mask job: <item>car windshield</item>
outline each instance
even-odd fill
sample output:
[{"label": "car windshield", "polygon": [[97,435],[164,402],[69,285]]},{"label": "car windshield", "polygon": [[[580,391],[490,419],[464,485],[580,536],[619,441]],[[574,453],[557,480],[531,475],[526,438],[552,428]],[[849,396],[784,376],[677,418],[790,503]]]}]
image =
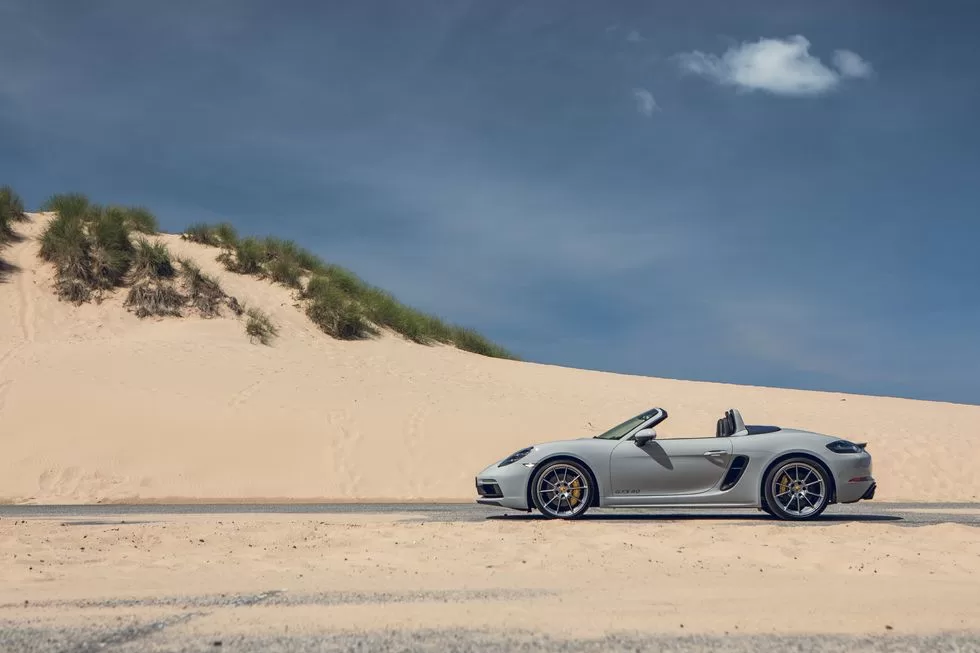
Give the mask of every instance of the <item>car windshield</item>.
[{"label": "car windshield", "polygon": [[657,409],[653,409],[642,414],[631,418],[624,422],[599,435],[595,436],[596,439],[605,439],[614,440],[622,438],[625,434],[651,418],[657,413]]}]

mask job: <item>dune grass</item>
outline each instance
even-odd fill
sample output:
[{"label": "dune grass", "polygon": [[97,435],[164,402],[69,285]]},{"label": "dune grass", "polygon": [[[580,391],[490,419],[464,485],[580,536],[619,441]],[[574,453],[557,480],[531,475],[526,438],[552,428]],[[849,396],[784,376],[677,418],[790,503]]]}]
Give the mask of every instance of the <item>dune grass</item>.
[{"label": "dune grass", "polygon": [[[27,219],[22,200],[10,186],[1,186],[0,191],[0,247],[2,247],[15,239],[15,234],[13,230],[13,223]],[[7,273],[17,268],[0,258],[0,278],[5,277]]]},{"label": "dune grass", "polygon": [[295,261],[286,259],[277,259],[268,263],[266,267],[269,277],[272,281],[291,288],[300,289],[302,285],[303,270]]},{"label": "dune grass", "polygon": [[59,296],[75,303],[82,303],[94,296],[100,298],[104,292],[122,285],[133,264],[147,250],[134,247],[133,233],[153,234],[157,229],[157,222],[152,213],[143,207],[103,206],[91,202],[82,193],[55,194],[45,202],[41,209],[57,213],[42,235],[40,251],[42,258],[54,264],[57,270],[56,288]]},{"label": "dune grass", "polygon": [[336,338],[348,340],[363,339],[378,333],[377,329],[367,320],[360,303],[324,277],[317,276],[312,278],[302,294],[305,299],[309,300],[306,309],[307,316],[324,332]]},{"label": "dune grass", "polygon": [[181,262],[180,275],[166,246],[149,240],[145,235],[157,232],[157,223],[152,213],[141,207],[101,206],[90,202],[84,195],[72,193],[52,196],[43,208],[57,213],[41,235],[40,256],[56,266],[55,291],[62,299],[78,304],[102,297],[103,293],[119,287],[130,286],[124,304],[139,317],[180,315],[183,307],[189,306],[205,318],[220,315],[222,305],[237,307],[239,302],[227,296],[215,280],[203,274],[191,262]]},{"label": "dune grass", "polygon": [[158,233],[158,222],[154,214],[144,207],[122,207],[128,224],[132,231],[148,234],[154,234]]},{"label": "dune grass", "polygon": [[[109,290],[129,285],[126,305],[140,315],[176,315],[187,305],[205,317],[217,317],[226,306],[239,316],[246,312],[236,298],[228,296],[216,281],[188,260],[173,261],[165,246],[148,240],[143,236],[157,233],[157,219],[147,208],[96,204],[80,193],[53,194],[41,208],[56,213],[41,237],[41,257],[56,267],[56,292],[62,299],[76,303],[99,299]],[[511,353],[470,328],[449,324],[437,317],[405,305],[389,293],[368,283],[346,268],[326,262],[294,242],[273,237],[240,237],[232,224],[225,222],[217,224],[191,224],[181,235],[183,239],[222,249],[217,259],[233,272],[260,277],[296,290],[308,316],[323,332],[340,339],[363,339],[379,334],[382,328],[389,329],[420,344],[442,343],[487,356],[514,359]],[[7,236],[12,221],[24,218],[22,202],[10,188],[0,188],[0,240]],[[251,338],[267,341],[277,334],[274,324],[257,313],[246,315],[246,330]]]},{"label": "dune grass", "polygon": [[253,342],[256,341],[264,345],[269,345],[274,338],[278,335],[278,329],[274,324],[268,315],[259,309],[253,307],[246,310],[246,333]]},{"label": "dune grass", "polygon": [[85,215],[90,206],[90,202],[85,195],[78,193],[65,193],[63,194],[57,194],[52,196],[42,204],[41,209],[43,211],[56,213],[62,218],[68,219],[81,218]]},{"label": "dune grass", "polygon": [[[142,207],[99,206],[77,192],[51,196],[41,209],[57,213],[40,237],[40,257],[56,266],[55,291],[63,299],[80,305],[116,287],[130,287],[122,304],[139,318],[181,316],[186,307],[206,318],[219,317],[225,306],[237,316],[245,314],[245,309],[236,298],[225,293],[216,278],[206,274],[192,261],[184,259],[174,260],[165,244],[149,240],[146,235],[157,233],[157,221],[151,212]],[[299,288],[302,271],[293,259],[302,257],[302,251],[289,249],[285,244],[251,239],[240,240],[230,223],[216,225],[195,224],[182,235],[185,239],[222,248],[235,269],[245,274],[269,274],[275,281]],[[246,315],[245,330],[250,339],[268,345],[278,334],[278,329],[269,316],[256,308],[250,308]],[[5,187],[0,192],[0,237],[7,233],[7,224],[15,219],[23,219],[23,205],[12,191]]]},{"label": "dune grass", "polygon": [[186,259],[180,259],[180,273],[190,304],[199,312],[202,317],[209,318],[220,316],[222,305],[228,305],[236,315],[241,315],[241,310],[237,299],[226,294],[216,279],[202,272],[196,264]]},{"label": "dune grass", "polygon": [[56,269],[56,293],[63,299],[77,304],[89,301],[94,284],[93,279],[92,242],[81,217],[68,217],[73,214],[59,215],[46,228],[41,238],[40,254],[41,258],[54,264]]},{"label": "dune grass", "polygon": [[151,242],[144,237],[140,237],[135,241],[131,266],[131,275],[136,279],[150,279],[173,278],[176,273],[169,251],[163,243]]},{"label": "dune grass", "polygon": [[164,244],[151,242],[144,237],[138,237],[134,243],[129,275],[132,285],[123,304],[141,318],[152,316],[181,316],[181,309],[188,302],[188,298],[177,288],[174,282],[176,271],[170,253]]},{"label": "dune grass", "polygon": [[26,215],[22,199],[19,196],[10,186],[2,186],[0,189],[0,238],[9,238],[11,235],[11,227],[12,223],[26,220]]},{"label": "dune grass", "polygon": [[252,237],[240,238],[229,225],[194,224],[185,230],[182,237],[192,241],[224,248],[217,258],[229,270],[237,273],[258,276],[297,290],[305,305],[306,314],[321,330],[335,338],[355,340],[377,335],[380,328],[388,328],[412,341],[423,344],[441,343],[453,345],[464,350],[492,357],[515,359],[510,352],[471,329],[446,323],[438,317],[424,313],[401,303],[389,293],[366,282],[346,268],[326,262],[294,242],[273,237],[259,238]]},{"label": "dune grass", "polygon": [[8,186],[2,186],[0,189],[0,247],[14,239],[13,223],[23,221],[27,218],[21,198]]},{"label": "dune grass", "polygon": [[151,316],[181,316],[181,308],[185,305],[187,300],[171,282],[149,279],[144,279],[134,284],[130,289],[124,304],[127,308],[131,309],[137,317],[143,318]]},{"label": "dune grass", "polygon": [[238,240],[237,232],[231,224],[227,223],[222,223],[214,225],[203,223],[196,223],[189,226],[181,235],[183,239],[210,246],[231,248],[234,247]]}]

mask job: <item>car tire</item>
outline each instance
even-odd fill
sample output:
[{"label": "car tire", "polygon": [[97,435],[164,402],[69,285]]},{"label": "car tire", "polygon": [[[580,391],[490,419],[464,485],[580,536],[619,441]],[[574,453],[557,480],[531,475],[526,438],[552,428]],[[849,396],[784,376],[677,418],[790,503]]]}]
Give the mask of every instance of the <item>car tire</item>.
[{"label": "car tire", "polygon": [[828,474],[822,465],[807,457],[795,457],[781,461],[772,467],[766,475],[763,489],[765,499],[763,509],[779,519],[790,521],[803,521],[816,518],[827,508],[831,493],[831,483]]},{"label": "car tire", "polygon": [[547,462],[539,467],[531,478],[530,493],[535,507],[546,519],[579,519],[588,511],[595,490],[590,472],[582,464],[568,459],[560,459]]}]

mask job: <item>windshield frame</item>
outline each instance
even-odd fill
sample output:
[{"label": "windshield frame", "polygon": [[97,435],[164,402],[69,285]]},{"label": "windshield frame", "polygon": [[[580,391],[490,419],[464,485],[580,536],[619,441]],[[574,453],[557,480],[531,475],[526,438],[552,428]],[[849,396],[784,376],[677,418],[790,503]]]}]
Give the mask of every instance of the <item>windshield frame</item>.
[{"label": "windshield frame", "polygon": [[655,420],[652,425],[660,424],[666,417],[666,411],[660,408],[653,408],[644,412],[634,416],[593,437],[593,439],[616,440],[621,440],[629,436],[652,420]]}]

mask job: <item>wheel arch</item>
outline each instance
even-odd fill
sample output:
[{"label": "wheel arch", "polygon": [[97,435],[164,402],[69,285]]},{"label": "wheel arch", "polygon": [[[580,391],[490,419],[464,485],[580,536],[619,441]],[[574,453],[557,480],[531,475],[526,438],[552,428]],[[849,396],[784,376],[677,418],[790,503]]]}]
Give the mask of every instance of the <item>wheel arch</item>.
[{"label": "wheel arch", "polygon": [[829,479],[830,493],[828,500],[828,505],[837,502],[837,495],[836,478],[828,465],[819,457],[812,453],[805,451],[794,451],[779,455],[775,458],[766,466],[761,475],[758,486],[760,507],[766,504],[765,484],[768,476],[772,469],[784,461],[794,458],[802,458],[807,459],[819,465]]},{"label": "wheel arch", "polygon": [[533,508],[534,505],[531,493],[532,491],[532,483],[538,471],[542,466],[555,462],[563,460],[573,462],[583,467],[589,476],[592,487],[596,490],[590,498],[589,507],[601,507],[599,487],[597,477],[589,464],[580,457],[569,454],[560,453],[548,456],[535,464],[535,469],[528,477],[525,490],[525,497],[529,510]]}]

